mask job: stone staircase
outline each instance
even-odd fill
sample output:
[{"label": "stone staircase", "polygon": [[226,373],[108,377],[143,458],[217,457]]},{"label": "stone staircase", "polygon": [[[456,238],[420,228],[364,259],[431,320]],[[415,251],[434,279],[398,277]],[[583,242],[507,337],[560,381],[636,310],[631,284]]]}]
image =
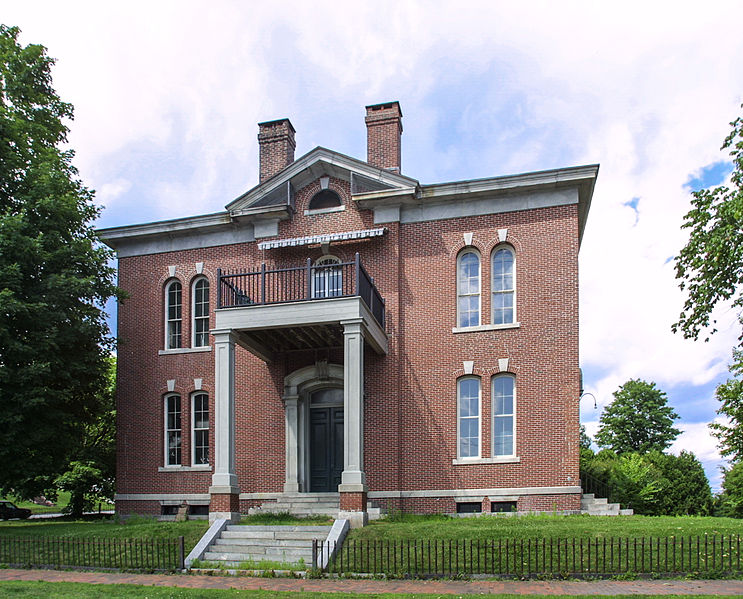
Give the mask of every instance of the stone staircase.
[{"label": "stone staircase", "polygon": [[592,494],[583,494],[581,500],[581,513],[584,514],[609,516],[632,515],[633,509],[622,509],[619,503],[609,503],[606,498],[597,498]]},{"label": "stone staircase", "polygon": [[[275,500],[264,502],[260,507],[250,508],[249,514],[272,513],[288,513],[298,517],[317,516],[327,516],[334,519],[338,517],[340,506],[340,493],[284,493]],[[368,502],[367,507],[368,516],[370,520],[380,519],[383,511],[372,502]]]},{"label": "stone staircase", "polygon": [[265,561],[291,564],[295,565],[302,562],[309,568],[312,562],[312,542],[314,538],[324,543],[332,526],[301,526],[269,525],[265,526],[241,525],[227,525],[218,538],[209,546],[201,559],[205,561],[218,563],[227,568],[246,567],[260,569],[271,567],[260,564]]}]

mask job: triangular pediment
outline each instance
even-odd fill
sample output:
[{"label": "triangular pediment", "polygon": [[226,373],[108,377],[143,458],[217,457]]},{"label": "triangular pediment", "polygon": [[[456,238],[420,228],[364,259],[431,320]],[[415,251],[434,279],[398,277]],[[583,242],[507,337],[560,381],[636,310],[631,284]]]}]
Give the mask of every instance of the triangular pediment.
[{"label": "triangular pediment", "polygon": [[414,189],[419,187],[419,182],[412,178],[372,166],[365,162],[321,147],[317,147],[298,159],[274,176],[246,192],[227,205],[226,209],[232,213],[260,212],[271,207],[293,205],[294,190],[298,190],[323,176],[328,176],[346,181],[350,183],[353,194],[392,190]]}]

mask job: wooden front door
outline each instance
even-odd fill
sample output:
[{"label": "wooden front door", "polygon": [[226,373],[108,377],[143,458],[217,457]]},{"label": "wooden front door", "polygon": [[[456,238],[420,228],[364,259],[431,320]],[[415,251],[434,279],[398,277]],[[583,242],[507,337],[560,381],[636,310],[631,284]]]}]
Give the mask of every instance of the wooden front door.
[{"label": "wooden front door", "polygon": [[336,492],[341,479],[343,468],[344,413],[343,407],[311,407],[310,412],[310,492]]}]

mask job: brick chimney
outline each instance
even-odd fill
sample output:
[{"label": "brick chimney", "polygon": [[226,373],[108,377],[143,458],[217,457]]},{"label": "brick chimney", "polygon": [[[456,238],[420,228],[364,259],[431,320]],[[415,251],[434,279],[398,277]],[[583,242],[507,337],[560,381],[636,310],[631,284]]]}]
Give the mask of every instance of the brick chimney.
[{"label": "brick chimney", "polygon": [[401,173],[401,136],[403,129],[401,120],[403,115],[398,101],[388,103],[366,106],[366,115],[365,120],[367,127],[367,162],[375,167]]},{"label": "brick chimney", "polygon": [[294,162],[295,142],[295,130],[287,118],[278,120],[260,123],[258,137],[260,153],[260,165],[259,182],[261,183],[270,178],[287,166]]}]

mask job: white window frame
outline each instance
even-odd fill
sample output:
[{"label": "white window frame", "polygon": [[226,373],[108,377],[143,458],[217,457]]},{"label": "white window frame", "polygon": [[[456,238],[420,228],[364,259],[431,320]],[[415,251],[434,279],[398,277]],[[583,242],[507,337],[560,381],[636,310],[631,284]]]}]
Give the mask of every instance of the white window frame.
[{"label": "white window frame", "polygon": [[[199,276],[192,282],[191,289],[191,347],[195,348],[200,347],[209,347],[209,325],[211,298],[211,286],[209,280],[206,276]],[[207,291],[206,316],[197,316],[196,306],[197,292],[196,286],[201,282],[205,282],[207,286]],[[206,338],[203,344],[197,344],[197,321],[206,320]]]},{"label": "white window frame", "polygon": [[[457,459],[466,461],[469,460],[480,460],[482,452],[482,382],[479,376],[466,376],[457,379],[457,389],[456,394],[457,398],[456,405],[457,429]],[[469,456],[461,456],[461,427],[463,418],[476,418],[477,422],[477,432],[478,448],[477,455]],[[468,416],[464,417],[460,415],[461,407],[461,383],[471,380],[476,381],[478,385],[478,413],[476,417]]]},{"label": "white window frame", "polygon": [[[313,267],[321,267],[321,270],[312,269],[312,299],[325,299],[343,296],[343,269],[340,265],[341,261],[338,257],[330,255],[325,255],[314,262]],[[338,293],[330,295],[328,292],[331,280],[338,284],[333,287]],[[323,281],[324,289],[320,292],[315,285],[319,278]],[[337,264],[338,268],[332,268],[332,264]]]},{"label": "white window frame", "polygon": [[[501,373],[492,377],[491,382],[491,455],[495,458],[507,458],[516,456],[517,428],[517,419],[516,421],[517,406],[516,377],[510,373]],[[495,428],[496,420],[509,416],[512,418],[512,452],[509,454],[495,454]],[[512,403],[512,413],[508,414],[495,414],[496,407],[495,392],[496,388],[495,381],[501,379],[511,379],[513,396]]]},{"label": "white window frame", "polygon": [[[491,321],[494,325],[501,326],[505,326],[517,323],[516,298],[516,289],[517,285],[516,276],[516,253],[512,246],[505,244],[500,244],[495,247],[491,254],[490,266],[491,270],[491,278],[490,282],[491,288]],[[500,290],[496,291],[494,287],[495,275],[494,269],[495,263],[495,255],[501,251],[505,251],[509,252],[512,258],[512,288],[509,290]],[[512,320],[498,324],[495,317],[496,307],[495,297],[498,295],[505,295],[510,294],[512,298]]]},{"label": "white window frame", "polygon": [[[176,279],[171,279],[165,286],[164,304],[165,310],[164,316],[165,322],[165,350],[181,349],[183,345],[183,286],[180,280]],[[180,286],[180,309],[179,318],[170,319],[170,296],[171,288],[176,284]],[[171,345],[171,333],[170,335],[171,323],[179,323],[179,343],[176,345]]]},{"label": "white window frame", "polygon": [[[191,466],[206,466],[210,465],[211,455],[211,441],[209,433],[209,425],[211,421],[211,414],[209,396],[206,392],[199,391],[192,394],[191,399]],[[196,427],[196,418],[197,414],[196,403],[197,398],[202,396],[206,398],[206,403],[207,423],[206,427]],[[197,432],[206,431],[207,437],[207,462],[202,462],[197,461]]]},{"label": "white window frame", "polygon": [[[164,398],[164,403],[163,407],[164,411],[164,464],[166,468],[174,468],[183,466],[183,404],[181,395],[178,393],[169,393]],[[170,432],[179,431],[180,437],[180,460],[176,463],[171,463],[170,460],[169,444]],[[172,398],[177,398],[179,401],[178,419],[180,426],[179,428],[169,428],[169,403]]]},{"label": "white window frame", "polygon": [[[456,298],[457,328],[464,329],[476,327],[482,325],[482,259],[479,251],[472,247],[467,247],[461,251],[457,258],[456,271]],[[461,293],[462,269],[462,259],[469,254],[474,255],[478,261],[478,289],[477,293]],[[463,325],[461,319],[462,316],[460,308],[460,298],[465,297],[473,297],[477,295],[477,310],[478,318],[476,324],[471,324]]]}]

